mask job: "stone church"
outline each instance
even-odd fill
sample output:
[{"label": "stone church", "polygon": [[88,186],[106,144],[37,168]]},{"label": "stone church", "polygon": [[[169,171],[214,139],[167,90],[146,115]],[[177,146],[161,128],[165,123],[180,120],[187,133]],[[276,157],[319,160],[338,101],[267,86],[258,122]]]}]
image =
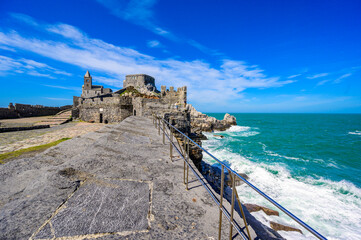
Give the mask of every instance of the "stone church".
[{"label": "stone church", "polygon": [[82,93],[81,97],[86,98],[98,96],[105,94],[111,93],[113,91],[109,88],[103,88],[103,86],[97,85],[92,85],[92,78],[89,72],[90,71],[87,71],[84,77],[84,84],[82,87]]},{"label": "stone church", "polygon": [[161,91],[158,91],[155,85],[155,79],[149,75],[141,74],[126,75],[125,79],[123,82],[123,88],[114,92],[110,89],[99,85],[92,85],[92,77],[88,70],[84,77],[84,84],[82,88],[82,92],[81,97],[73,96],[73,109],[72,113],[73,119],[80,119],[84,121],[91,122],[108,123],[119,122],[132,115],[145,116],[149,116],[154,113],[158,114],[173,113],[184,113],[187,106],[187,86],[181,87],[176,90],[172,87],[168,90],[165,86],[161,86]]}]

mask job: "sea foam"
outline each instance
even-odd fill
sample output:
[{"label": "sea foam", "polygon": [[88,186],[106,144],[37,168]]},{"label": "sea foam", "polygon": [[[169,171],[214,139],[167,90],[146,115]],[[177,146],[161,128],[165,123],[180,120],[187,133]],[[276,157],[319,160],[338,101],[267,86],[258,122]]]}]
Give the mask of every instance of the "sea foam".
[{"label": "sea foam", "polygon": [[248,137],[253,136],[254,136],[260,133],[261,132],[257,131],[258,129],[258,128],[252,128],[248,126],[232,126],[224,132],[232,136]]},{"label": "sea foam", "polygon": [[352,132],[348,132],[348,134],[353,135],[361,135],[361,131],[355,130],[357,131]]},{"label": "sea foam", "polygon": [[[222,148],[222,141],[209,136],[210,140],[203,141],[203,146],[218,158],[226,163],[233,169],[240,173],[246,173],[249,177],[249,181],[313,228],[329,239],[359,239],[361,235],[361,189],[350,182],[343,180],[338,182],[329,180],[321,177],[317,178],[309,177],[299,177],[292,176],[286,165],[279,163],[265,164],[267,163],[257,163],[237,153],[232,152],[232,149],[227,149]],[[266,215],[262,212],[252,213],[258,220],[269,226],[270,220],[301,229],[304,234],[293,232],[280,231],[279,233],[287,239],[309,239],[312,235],[280,211],[280,217]],[[245,184],[237,187],[240,198],[243,203],[253,203],[268,207],[277,210],[274,206],[264,199]],[[203,160],[213,163],[206,155]]]}]

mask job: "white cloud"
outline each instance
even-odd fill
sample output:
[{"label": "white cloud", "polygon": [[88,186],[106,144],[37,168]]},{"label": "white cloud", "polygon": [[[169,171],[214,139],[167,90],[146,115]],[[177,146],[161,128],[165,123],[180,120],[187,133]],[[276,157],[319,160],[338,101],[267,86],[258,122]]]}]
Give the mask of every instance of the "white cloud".
[{"label": "white cloud", "polygon": [[57,98],[49,97],[45,97],[46,99],[58,101],[70,101],[73,99],[63,98]]},{"label": "white cloud", "polygon": [[335,83],[340,83],[342,79],[346,78],[352,75],[351,73],[346,73],[348,74],[345,74],[341,76],[332,82]]},{"label": "white cloud", "polygon": [[73,87],[65,86],[49,85],[44,84],[42,85],[47,87],[54,88],[69,90],[80,92],[81,91],[81,87]]},{"label": "white cloud", "polygon": [[[0,46],[4,46],[14,48],[18,50],[27,51],[55,60],[98,72],[103,76],[93,76],[93,81],[117,87],[121,87],[125,74],[146,73],[155,77],[157,86],[163,85],[178,87],[188,85],[189,100],[197,102],[223,104],[229,101],[234,101],[243,97],[240,93],[247,88],[263,88],[278,87],[295,82],[292,80],[280,81],[279,77],[268,77],[263,70],[255,65],[249,65],[245,62],[228,59],[223,59],[220,66],[216,67],[212,67],[209,63],[200,60],[184,61],[173,59],[157,59],[151,56],[143,54],[135,50],[110,44],[98,39],[89,38],[85,33],[72,26],[64,24],[57,24],[53,25],[43,25],[42,27],[48,30],[49,34],[62,36],[58,41],[41,38],[34,36],[31,38],[26,38],[14,31],[4,32],[0,32]],[[40,63],[27,61],[28,64],[39,69]],[[10,64],[20,64],[16,61]],[[16,65],[11,67],[16,70]],[[54,68],[48,67],[49,71]],[[65,42],[63,38],[67,38]]]},{"label": "white cloud", "polygon": [[296,75],[292,75],[286,78],[291,79],[292,79],[302,75],[303,74],[294,74]]},{"label": "white cloud", "polygon": [[[332,82],[334,85],[335,84],[340,83],[342,80],[343,79],[348,77],[352,75],[352,73],[346,73],[348,74],[344,74],[333,81]],[[323,85],[328,82],[331,82],[331,81],[331,80],[324,80],[319,82],[318,82],[316,86],[320,86]]]},{"label": "white cloud", "polygon": [[174,35],[170,32],[159,26],[156,22],[153,11],[153,7],[158,0],[130,0],[126,1],[122,0],[98,0],[96,1],[108,9],[109,9],[112,14],[120,18],[133,23],[137,25],[141,26],[151,31],[156,34],[164,37],[171,40],[178,41],[179,39]]},{"label": "white cloud", "polygon": [[31,25],[35,27],[39,26],[38,25],[38,23],[31,17],[30,16],[18,13],[10,13],[10,16],[15,19],[19,21],[23,22],[29,25]]},{"label": "white cloud", "polygon": [[309,79],[314,79],[327,76],[330,74],[328,73],[319,73],[321,74],[316,74],[312,76],[306,77]]},{"label": "white cloud", "polygon": [[162,46],[160,42],[156,40],[152,40],[147,42],[147,46],[151,48],[157,48],[162,47]]},{"label": "white cloud", "polygon": [[[67,72],[58,70],[44,63],[42,63],[29,59],[22,58],[18,59],[11,58],[6,56],[1,56],[0,54],[0,75],[4,75],[11,74],[14,72],[19,73],[25,73],[29,75],[41,77],[45,77],[47,78],[54,79],[56,78],[52,75],[55,74],[53,73],[63,75],[69,76],[73,75]],[[1,36],[1,31],[0,34]]]},{"label": "white cloud", "polygon": [[320,86],[325,84],[326,83],[330,81],[331,80],[325,80],[318,82],[316,86]]},{"label": "white cloud", "polygon": [[211,49],[198,42],[194,40],[185,38],[181,38],[169,31],[164,29],[163,27],[160,27],[155,18],[153,10],[154,6],[158,0],[130,0],[126,1],[122,0],[97,0],[98,3],[109,9],[112,14],[122,19],[143,27],[147,29],[156,34],[176,42],[183,42],[188,44],[209,55],[222,56],[224,55],[217,50]]}]

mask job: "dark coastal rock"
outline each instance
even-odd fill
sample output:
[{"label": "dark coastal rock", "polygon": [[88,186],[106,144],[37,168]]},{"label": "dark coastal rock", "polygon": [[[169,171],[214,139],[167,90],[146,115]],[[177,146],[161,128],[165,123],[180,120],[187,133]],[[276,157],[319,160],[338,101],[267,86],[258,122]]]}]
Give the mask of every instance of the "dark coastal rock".
[{"label": "dark coastal rock", "polygon": [[303,234],[301,230],[299,229],[284,225],[271,221],[270,224],[271,228],[277,231],[295,231],[300,233]]},{"label": "dark coastal rock", "polygon": [[268,215],[272,215],[279,216],[279,212],[268,208],[266,207],[260,206],[255,204],[251,204],[247,203],[249,204],[244,204],[244,205],[247,209],[250,212],[254,212],[261,211],[261,210]]},{"label": "dark coastal rock", "polygon": [[214,134],[215,138],[216,137],[224,138],[225,136],[217,134]]}]

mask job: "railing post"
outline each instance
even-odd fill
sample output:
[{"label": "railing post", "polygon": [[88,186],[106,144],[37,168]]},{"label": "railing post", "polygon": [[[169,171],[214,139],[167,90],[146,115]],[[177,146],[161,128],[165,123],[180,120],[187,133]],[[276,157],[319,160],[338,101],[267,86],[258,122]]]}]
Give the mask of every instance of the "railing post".
[{"label": "railing post", "polygon": [[[250,234],[247,222],[243,209],[242,205],[240,200],[236,189],[235,188],[235,193],[237,201],[241,211],[242,217],[244,222],[248,237],[249,240],[251,240],[251,234]],[[234,177],[236,177],[235,175]]]},{"label": "railing post", "polygon": [[183,183],[186,184],[185,171],[186,173],[186,160],[185,151],[186,153],[185,148],[185,141],[186,141],[184,136],[183,135],[184,142],[183,140],[183,145],[184,153],[183,151],[184,166],[183,179]]},{"label": "railing post", "polygon": [[188,181],[189,165],[189,140],[190,139],[186,138],[186,152],[187,166],[186,181],[186,190],[190,190],[188,188]]},{"label": "railing post", "polygon": [[234,204],[235,200],[234,202],[235,196],[235,179],[234,175],[232,176],[233,173],[230,170],[229,173],[231,175],[232,185],[232,198],[231,202],[230,225],[229,240],[232,240],[233,232],[233,224],[234,208]]},{"label": "railing post", "polygon": [[173,136],[172,129],[169,125],[170,135],[170,159],[172,162],[173,152],[173,144],[172,146],[173,140]]},{"label": "railing post", "polygon": [[218,239],[221,240],[221,236],[222,220],[222,216],[223,200],[224,183],[224,167],[222,164],[221,173],[221,184],[220,197],[219,214],[219,226]]},{"label": "railing post", "polygon": [[165,143],[165,124],[163,120],[162,120],[163,134],[163,146]]},{"label": "railing post", "polygon": [[158,121],[158,135],[160,135],[160,119],[158,118],[157,117]]}]

